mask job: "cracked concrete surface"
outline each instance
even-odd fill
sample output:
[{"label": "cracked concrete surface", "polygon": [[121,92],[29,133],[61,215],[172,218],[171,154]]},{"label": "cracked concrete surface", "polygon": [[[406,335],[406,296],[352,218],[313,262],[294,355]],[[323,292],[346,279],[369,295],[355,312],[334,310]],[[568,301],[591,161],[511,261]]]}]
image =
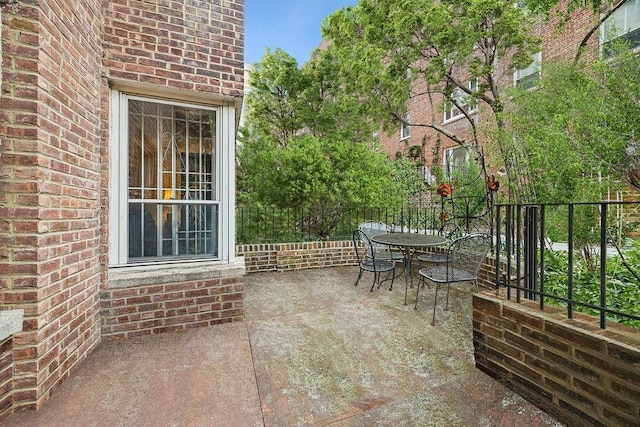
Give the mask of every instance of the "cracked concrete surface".
[{"label": "cracked concrete surface", "polygon": [[452,290],[449,312],[443,310],[444,292],[439,295],[436,326],[430,326],[433,289],[421,293],[417,311],[413,309],[414,290],[410,290],[409,305],[404,306],[404,282],[398,281],[391,292],[384,286],[373,292],[368,292],[371,276],[366,274],[358,287],[353,286],[358,270],[356,266],[324,269],[251,274],[246,277],[245,302],[245,322],[101,344],[56,392],[41,410],[17,413],[4,421],[7,426],[428,426],[557,426],[562,425],[474,367],[471,325],[471,285],[461,285]]}]

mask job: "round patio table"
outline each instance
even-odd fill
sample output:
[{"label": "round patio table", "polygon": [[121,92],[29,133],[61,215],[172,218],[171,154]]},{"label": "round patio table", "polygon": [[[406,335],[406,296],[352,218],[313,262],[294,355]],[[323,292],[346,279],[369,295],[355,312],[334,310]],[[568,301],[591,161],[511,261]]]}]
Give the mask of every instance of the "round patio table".
[{"label": "round patio table", "polygon": [[440,246],[447,243],[447,239],[441,236],[413,233],[390,233],[373,236],[371,239],[373,242],[393,246],[402,250],[404,257],[405,266],[404,270],[405,282],[405,292],[404,305],[407,305],[407,295],[409,280],[411,274],[412,254],[411,249],[415,250],[428,247]]}]

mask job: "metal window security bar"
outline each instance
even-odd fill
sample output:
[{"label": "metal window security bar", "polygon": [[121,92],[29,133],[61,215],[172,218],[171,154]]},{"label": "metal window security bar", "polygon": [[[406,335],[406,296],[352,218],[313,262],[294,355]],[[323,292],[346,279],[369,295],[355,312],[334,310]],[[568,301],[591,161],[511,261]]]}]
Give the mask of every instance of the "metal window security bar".
[{"label": "metal window security bar", "polygon": [[[549,300],[566,306],[568,318],[572,318],[576,309],[587,308],[598,312],[600,328],[606,329],[607,316],[615,315],[620,318],[640,320],[640,316],[613,308],[613,301],[608,301],[607,290],[607,255],[611,241],[610,228],[623,227],[621,220],[620,211],[639,212],[640,202],[614,202],[557,204],[539,204],[495,205],[494,241],[500,242],[495,255],[495,277],[496,289],[501,285],[506,287],[506,297],[521,302],[522,298],[537,301],[541,310]],[[586,215],[592,218],[597,241],[594,249],[597,256],[598,303],[582,301],[576,297],[577,293],[575,279],[576,260],[574,255],[576,246],[576,227],[584,224],[579,224],[577,210]],[[547,271],[545,263],[548,238],[548,226],[550,211],[556,221],[565,224],[567,261],[566,270],[566,296],[551,293],[545,286],[547,281]]]},{"label": "metal window security bar", "polygon": [[219,208],[217,198],[215,148],[216,111],[180,105],[167,104],[131,99],[129,105],[129,261],[136,262],[157,258],[169,259],[179,257],[217,256]]}]

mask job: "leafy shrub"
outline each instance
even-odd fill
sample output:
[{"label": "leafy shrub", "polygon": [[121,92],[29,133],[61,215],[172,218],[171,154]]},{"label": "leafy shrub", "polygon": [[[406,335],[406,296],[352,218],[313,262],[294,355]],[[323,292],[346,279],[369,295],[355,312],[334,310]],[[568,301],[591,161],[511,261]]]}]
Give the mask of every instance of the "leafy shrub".
[{"label": "leafy shrub", "polygon": [[[637,278],[623,263],[620,257],[616,255],[607,257],[606,272],[606,278],[607,287],[605,296],[607,308],[640,317],[640,282]],[[544,287],[546,293],[568,298],[568,253],[561,251],[545,251],[545,274]],[[600,305],[600,289],[599,268],[594,275],[580,257],[574,257],[573,274],[573,299],[578,302],[596,305]],[[624,251],[624,256],[628,266],[640,266],[640,240],[631,241],[631,247]],[[614,321],[634,327],[640,328],[640,321],[621,316],[610,314],[607,318]],[[575,305],[575,310],[588,314],[599,315],[599,311],[580,305]],[[547,297],[545,302],[566,307],[566,303]]]}]

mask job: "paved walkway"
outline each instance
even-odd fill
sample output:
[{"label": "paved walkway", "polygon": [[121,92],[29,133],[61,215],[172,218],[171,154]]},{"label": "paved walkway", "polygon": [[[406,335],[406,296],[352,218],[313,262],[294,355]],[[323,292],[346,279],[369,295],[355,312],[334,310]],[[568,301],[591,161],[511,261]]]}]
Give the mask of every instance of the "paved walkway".
[{"label": "paved walkway", "polygon": [[431,327],[428,309],[432,306],[433,290],[422,293],[418,311],[403,304],[404,290],[401,282],[390,293],[386,288],[368,292],[370,276],[366,275],[361,286],[353,287],[358,268],[343,267],[282,273],[250,274],[246,281],[246,322],[127,340],[103,342],[53,395],[41,410],[17,413],[2,423],[7,426],[308,426],[558,426],[557,422],[474,367],[471,337],[471,285],[453,292],[452,310],[444,312],[439,305],[436,327]]}]

